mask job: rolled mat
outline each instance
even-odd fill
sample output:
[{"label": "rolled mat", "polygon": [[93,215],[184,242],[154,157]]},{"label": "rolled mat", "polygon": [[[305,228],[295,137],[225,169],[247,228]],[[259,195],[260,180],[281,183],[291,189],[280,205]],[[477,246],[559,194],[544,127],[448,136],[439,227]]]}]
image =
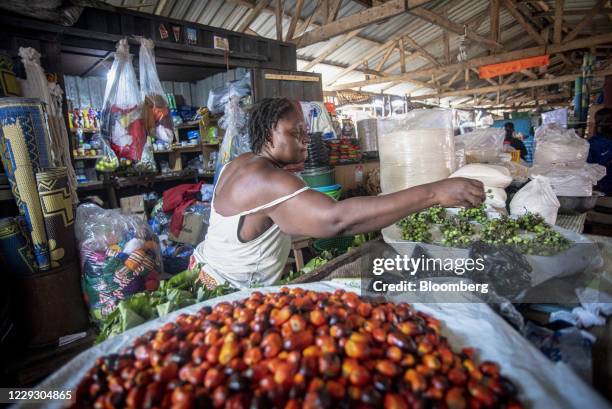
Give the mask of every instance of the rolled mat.
[{"label": "rolled mat", "polygon": [[57,167],[45,170],[36,174],[37,185],[44,221],[50,255],[51,267],[54,268],[59,267],[71,262],[75,259],[75,253],[74,210],[71,193],[68,183],[67,167]]},{"label": "rolled mat", "polygon": [[47,146],[48,132],[45,112],[41,103],[37,100],[22,98],[5,98],[0,100],[0,146],[4,167],[20,212],[26,219],[33,246],[35,257],[39,271],[48,270],[50,266],[49,253],[44,221],[34,173],[43,168],[49,167],[49,162]]},{"label": "rolled mat", "polygon": [[42,271],[50,269],[49,251],[38,191],[36,187],[36,180],[35,173],[42,169],[50,167],[48,146],[49,134],[44,107],[38,100],[25,98],[1,98],[0,103],[0,140],[3,163],[20,213],[25,216],[31,238],[38,269]]},{"label": "rolled mat", "polygon": [[0,219],[0,256],[5,265],[10,269],[12,273],[19,274],[30,274],[36,272],[34,257],[26,239],[15,218],[10,217]]}]

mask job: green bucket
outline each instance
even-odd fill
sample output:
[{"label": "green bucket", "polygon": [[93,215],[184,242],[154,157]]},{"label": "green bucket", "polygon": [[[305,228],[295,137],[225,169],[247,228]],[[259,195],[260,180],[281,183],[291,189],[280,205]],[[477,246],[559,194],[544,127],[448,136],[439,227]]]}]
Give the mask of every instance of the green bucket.
[{"label": "green bucket", "polygon": [[327,250],[338,249],[340,253],[344,253],[350,247],[354,240],[354,236],[338,236],[334,237],[314,240],[313,247],[318,251],[323,251]]},{"label": "green bucket", "polygon": [[301,172],[301,176],[308,186],[313,187],[319,187],[333,185],[335,184],[335,172],[334,168],[328,167],[322,167],[308,170]]}]

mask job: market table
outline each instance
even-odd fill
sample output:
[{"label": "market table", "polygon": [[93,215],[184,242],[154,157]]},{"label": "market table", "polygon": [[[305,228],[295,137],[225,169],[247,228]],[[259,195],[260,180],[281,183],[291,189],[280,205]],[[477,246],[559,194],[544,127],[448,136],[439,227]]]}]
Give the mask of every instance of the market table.
[{"label": "market table", "polygon": [[[415,307],[441,320],[443,324],[442,332],[455,349],[465,346],[475,347],[479,361],[490,360],[499,363],[503,374],[515,382],[519,389],[519,397],[528,407],[547,408],[584,408],[586,404],[590,409],[609,408],[609,404],[589,386],[585,383],[565,364],[551,362],[491,309],[488,305],[479,303],[425,304],[416,303]],[[56,389],[74,389],[78,383],[99,356],[115,352],[131,344],[135,338],[149,330],[157,328],[184,313],[193,313],[204,306],[247,297],[251,291],[259,291],[263,293],[277,291],[279,287],[267,287],[250,290],[244,290],[188,307],[137,327],[104,342],[80,354],[68,364],[40,384],[37,388]],[[333,281],[295,285],[309,290],[330,292],[340,289],[359,293],[360,280],[340,282]],[[61,402],[33,405],[17,405],[16,407],[35,407],[56,408],[63,407]]]}]

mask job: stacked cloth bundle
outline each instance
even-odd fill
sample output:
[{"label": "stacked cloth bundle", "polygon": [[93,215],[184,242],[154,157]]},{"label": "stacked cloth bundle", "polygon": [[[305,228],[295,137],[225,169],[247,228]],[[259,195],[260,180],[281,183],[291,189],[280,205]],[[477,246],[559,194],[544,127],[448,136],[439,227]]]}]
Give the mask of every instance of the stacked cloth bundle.
[{"label": "stacked cloth bundle", "polygon": [[[50,138],[46,112],[42,103],[38,100],[22,98],[5,98],[0,103],[0,156],[21,216],[25,222],[26,244],[34,255],[35,263],[34,268],[20,268],[15,271],[27,273],[42,271],[62,266],[72,261],[75,257],[74,242],[74,215],[73,190],[70,185],[69,170],[65,167],[52,167],[49,144]],[[6,260],[15,256],[15,253],[1,253]]]},{"label": "stacked cloth bundle", "polygon": [[92,317],[97,324],[113,312],[120,301],[133,294],[146,290],[157,290],[162,269],[159,241],[146,222],[134,215],[121,214],[118,209],[106,210],[92,204],[83,204],[77,209],[76,226],[76,237],[79,245],[82,276],[82,289]]}]

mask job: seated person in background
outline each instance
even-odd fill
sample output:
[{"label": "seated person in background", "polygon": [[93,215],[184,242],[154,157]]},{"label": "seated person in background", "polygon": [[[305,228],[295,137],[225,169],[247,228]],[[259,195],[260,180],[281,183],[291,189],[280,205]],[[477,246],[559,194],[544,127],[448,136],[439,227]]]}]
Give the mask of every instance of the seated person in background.
[{"label": "seated person in background", "polygon": [[590,147],[588,157],[588,162],[598,164],[606,167],[606,176],[599,181],[596,189],[608,196],[612,196],[612,108],[603,108],[596,112],[595,117],[595,132],[593,137],[589,139]]},{"label": "seated person in background", "polygon": [[514,125],[511,121],[504,124],[505,134],[505,138],[504,143],[508,143],[515,149],[520,151],[520,155],[521,159],[525,159],[528,153],[528,152],[523,142],[514,135],[515,133]]}]

